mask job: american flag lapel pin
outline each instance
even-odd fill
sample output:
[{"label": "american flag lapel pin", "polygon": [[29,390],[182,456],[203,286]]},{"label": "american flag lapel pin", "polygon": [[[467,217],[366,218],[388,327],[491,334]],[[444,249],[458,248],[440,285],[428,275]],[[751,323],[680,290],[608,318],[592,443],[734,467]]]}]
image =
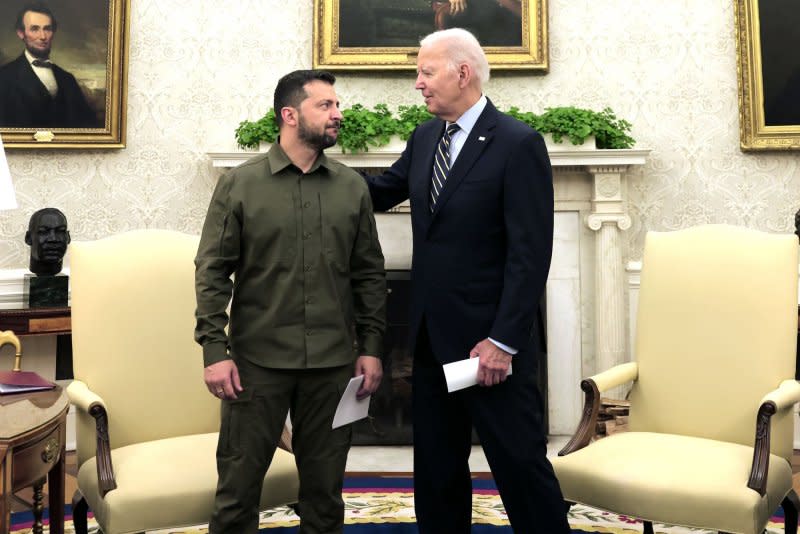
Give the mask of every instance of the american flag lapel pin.
[{"label": "american flag lapel pin", "polygon": [[478,141],[482,142],[485,141],[486,138],[483,136],[479,136],[478,139]]}]

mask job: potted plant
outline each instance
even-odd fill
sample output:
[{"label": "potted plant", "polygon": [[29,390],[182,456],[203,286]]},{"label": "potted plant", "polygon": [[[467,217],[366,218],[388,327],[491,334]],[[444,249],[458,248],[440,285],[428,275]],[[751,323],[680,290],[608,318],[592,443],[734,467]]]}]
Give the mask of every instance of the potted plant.
[{"label": "potted plant", "polygon": [[[551,134],[554,142],[559,143],[568,138],[573,145],[583,144],[590,136],[595,136],[597,148],[604,149],[632,148],[636,141],[629,135],[631,124],[623,119],[618,119],[609,107],[599,112],[573,107],[558,107],[548,108],[540,115],[511,107],[506,113],[524,122],[543,134]],[[342,111],[343,119],[337,142],[343,152],[360,152],[369,151],[370,147],[384,147],[395,136],[404,141],[408,139],[415,127],[433,117],[423,105],[400,106],[396,114],[392,114],[386,104],[377,104],[372,111],[359,103]],[[235,132],[237,144],[243,148],[256,148],[260,142],[272,143],[277,139],[278,129],[273,110],[269,109],[265,115],[256,121],[241,121]]]},{"label": "potted plant", "polygon": [[591,110],[568,106],[547,108],[540,116],[530,112],[521,112],[515,107],[510,108],[507,113],[544,134],[551,134],[554,143],[562,143],[565,137],[574,145],[581,145],[593,136],[596,140],[596,148],[601,149],[622,149],[634,147],[635,140],[629,135],[631,124],[623,119],[618,119],[613,111],[607,107],[599,112]]}]

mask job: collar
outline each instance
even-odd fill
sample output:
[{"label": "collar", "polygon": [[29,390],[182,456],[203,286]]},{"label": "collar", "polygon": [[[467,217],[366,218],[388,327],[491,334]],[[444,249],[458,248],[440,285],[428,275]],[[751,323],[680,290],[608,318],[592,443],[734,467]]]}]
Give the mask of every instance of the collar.
[{"label": "collar", "polygon": [[487,98],[482,94],[478,100],[455,121],[467,137],[470,133],[487,104]]},{"label": "collar", "polygon": [[[299,171],[282,148],[279,143],[280,138],[278,137],[271,147],[267,154],[270,166],[271,173],[274,175],[286,168],[291,166]],[[332,166],[330,161],[322,150],[312,165],[307,174],[311,174],[316,172],[320,167],[324,167],[328,172],[332,172]]]},{"label": "collar", "polygon": [[45,61],[49,63],[53,63],[52,62],[49,58],[44,59],[35,57],[26,49],[24,52],[25,57],[29,64],[31,64],[31,67],[36,68],[32,64],[33,61],[38,59],[42,61]]}]

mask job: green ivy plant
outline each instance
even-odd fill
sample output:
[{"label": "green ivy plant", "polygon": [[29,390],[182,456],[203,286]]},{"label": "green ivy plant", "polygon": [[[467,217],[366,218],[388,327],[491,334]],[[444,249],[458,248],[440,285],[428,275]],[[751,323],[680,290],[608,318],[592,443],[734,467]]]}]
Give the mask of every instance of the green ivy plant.
[{"label": "green ivy plant", "polygon": [[279,128],[271,107],[264,116],[255,121],[250,121],[246,120],[241,122],[235,131],[235,135],[237,143],[240,148],[256,148],[261,141],[272,143],[278,138]]},{"label": "green ivy plant", "polygon": [[588,137],[594,135],[596,139],[596,146],[600,149],[622,149],[634,147],[635,141],[629,134],[631,126],[629,122],[622,119],[618,119],[613,111],[607,107],[599,112],[591,110],[568,106],[547,108],[540,116],[530,112],[523,112],[513,106],[507,113],[542,133],[551,133],[554,142],[560,143],[567,137],[573,145],[583,144]]},{"label": "green ivy plant", "polygon": [[378,104],[372,111],[360,104],[356,104],[351,107],[342,111],[343,116],[337,142],[342,148],[343,153],[348,151],[353,152],[368,151],[370,146],[376,147],[383,146],[389,143],[391,136],[397,133],[397,122],[385,104]]},{"label": "green ivy plant", "polygon": [[[595,135],[597,148],[606,149],[620,149],[634,147],[635,141],[630,135],[631,124],[627,121],[617,118],[614,112],[608,107],[599,112],[573,107],[558,107],[548,108],[540,115],[513,107],[505,112],[542,133],[550,133],[557,144],[566,138],[576,145],[582,144],[588,136]],[[396,135],[406,141],[416,126],[432,118],[425,105],[399,106],[396,116],[391,113],[386,104],[378,104],[371,110],[360,104],[356,104],[342,111],[343,119],[337,142],[344,152],[359,152],[368,151],[370,147],[379,147],[387,144],[392,136]],[[235,132],[237,144],[242,148],[256,148],[261,140],[272,144],[278,137],[278,128],[272,108],[265,115],[256,121],[241,121]]]},{"label": "green ivy plant", "polygon": [[425,105],[413,105],[409,106],[399,106],[398,110],[397,127],[397,135],[404,141],[409,138],[417,126],[435,117],[430,113]]}]

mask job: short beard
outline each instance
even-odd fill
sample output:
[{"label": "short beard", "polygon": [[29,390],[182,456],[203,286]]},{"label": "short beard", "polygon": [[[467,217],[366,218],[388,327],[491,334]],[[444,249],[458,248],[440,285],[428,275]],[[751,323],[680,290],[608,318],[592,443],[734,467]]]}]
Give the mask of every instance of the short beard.
[{"label": "short beard", "polygon": [[26,46],[26,48],[31,55],[35,58],[45,60],[49,58],[49,54],[52,49],[49,49],[42,51]]},{"label": "short beard", "polygon": [[301,115],[298,122],[298,138],[311,148],[321,151],[336,144],[336,137],[331,136],[324,132],[320,133],[315,132],[308,128],[304,120]]}]

